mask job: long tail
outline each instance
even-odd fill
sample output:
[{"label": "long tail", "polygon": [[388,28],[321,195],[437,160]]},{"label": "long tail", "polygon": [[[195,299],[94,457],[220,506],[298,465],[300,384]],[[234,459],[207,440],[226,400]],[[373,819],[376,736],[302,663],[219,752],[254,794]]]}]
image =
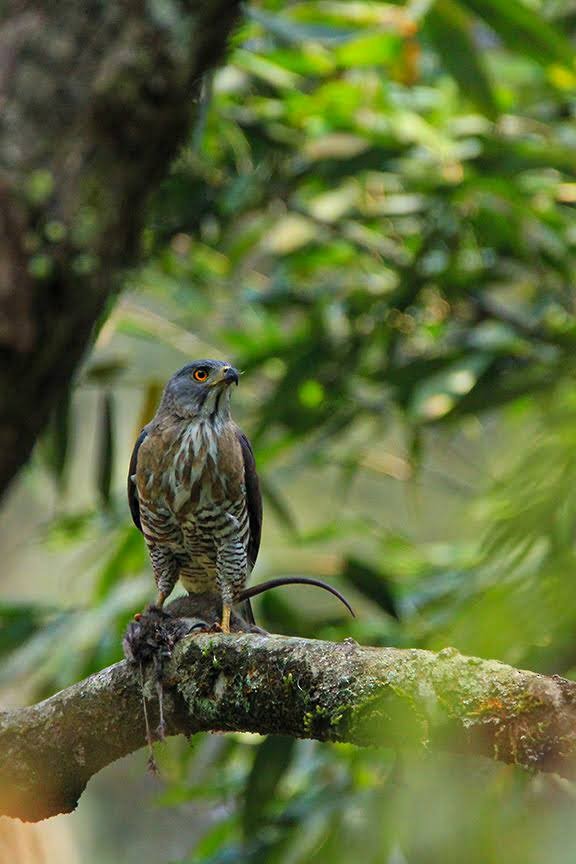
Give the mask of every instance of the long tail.
[{"label": "long tail", "polygon": [[356,618],[353,608],[344,596],[335,588],[327,583],[317,579],[304,577],[280,577],[243,589],[238,600],[243,601],[259,595],[271,589],[287,585],[297,584],[308,585],[321,588],[327,591],[339,599],[346,607],[352,616]]}]

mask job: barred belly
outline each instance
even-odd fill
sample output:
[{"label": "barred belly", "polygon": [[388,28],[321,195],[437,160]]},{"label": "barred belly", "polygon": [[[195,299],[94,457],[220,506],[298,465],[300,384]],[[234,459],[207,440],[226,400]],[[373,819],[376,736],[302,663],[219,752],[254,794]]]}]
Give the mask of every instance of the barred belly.
[{"label": "barred belly", "polygon": [[[186,551],[185,560],[181,560],[180,579],[186,590],[190,593],[202,592],[216,587],[217,577],[217,559],[218,549],[232,540],[239,540],[244,550],[243,560],[248,543],[249,530],[248,517],[244,500],[234,504],[225,500],[219,507],[205,508],[194,516],[194,523],[190,530],[187,524],[184,529]],[[231,582],[235,592],[241,590],[247,578],[246,568],[234,557],[228,564],[229,571],[223,574],[226,580]]]},{"label": "barred belly", "polygon": [[[188,593],[203,593],[217,590],[217,560],[218,548],[236,537],[246,551],[249,539],[249,520],[245,500],[234,503],[226,500],[187,514],[185,519],[179,518],[166,507],[149,508],[142,504],[142,524],[148,545],[158,545],[170,551],[177,562],[180,580]],[[243,589],[248,574],[234,555],[229,562],[229,572],[224,574],[225,581],[230,582],[234,593]]]}]

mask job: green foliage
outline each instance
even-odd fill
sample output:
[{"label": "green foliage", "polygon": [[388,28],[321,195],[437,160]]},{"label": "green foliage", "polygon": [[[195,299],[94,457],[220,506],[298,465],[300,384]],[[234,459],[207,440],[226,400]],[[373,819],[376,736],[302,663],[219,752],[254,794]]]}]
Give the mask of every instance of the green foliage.
[{"label": "green foliage", "polygon": [[[142,540],[129,521],[116,454],[152,415],[161,383],[185,358],[205,354],[229,355],[244,372],[237,413],[255,444],[266,503],[265,543],[257,578],[297,573],[332,579],[351,596],[360,617],[351,623],[331,601],[303,589],[268,594],[257,603],[257,619],[270,630],[337,639],[350,635],[364,643],[459,649],[550,672],[575,675],[576,395],[576,311],[573,286],[576,258],[574,4],[548,0],[442,0],[394,4],[316,0],[286,4],[265,0],[249,7],[226,66],[204,85],[202,118],[151,206],[143,238],[144,262],[128,279],[128,295],[103,327],[80,388],[97,392],[94,498],[105,512],[70,513],[64,504],[48,535],[53,542],[99,546],[82,607],[64,611],[6,604],[0,611],[4,682],[25,679],[44,694],[118,658],[120,635],[132,613],[151,597],[151,581]],[[211,738],[201,738],[189,755],[165,756],[165,807],[193,800],[228,804],[186,860],[197,862],[370,862],[561,862],[574,860],[571,792],[547,779],[537,781],[473,759],[403,758],[303,742],[230,736],[213,757]],[[75,404],[56,409],[46,460],[63,493]],[[141,396],[127,431],[120,419],[124,387]],[[32,178],[30,195],[41,197],[47,178]]]},{"label": "green foliage", "polygon": [[267,822],[269,813],[278,785],[289,766],[295,747],[295,739],[281,736],[269,736],[258,746],[250,774],[246,784],[244,806],[242,822],[245,840],[249,841],[253,835]]}]

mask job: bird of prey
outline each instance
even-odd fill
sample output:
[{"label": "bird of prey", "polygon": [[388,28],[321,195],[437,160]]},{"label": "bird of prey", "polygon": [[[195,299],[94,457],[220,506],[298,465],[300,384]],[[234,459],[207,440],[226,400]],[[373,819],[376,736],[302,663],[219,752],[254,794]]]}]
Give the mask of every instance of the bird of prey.
[{"label": "bird of prey", "polygon": [[[179,578],[188,593],[218,592],[222,600],[222,630],[229,633],[231,608],[236,603],[256,560],[261,539],[262,505],[254,458],[250,442],[230,417],[231,385],[239,383],[239,372],[229,364],[215,360],[199,360],[187,364],[169,379],[155,417],[139,434],[130,463],[128,485],[129,504],[134,522],[144,534],[158,590],[157,605],[161,608]],[[245,614],[253,624],[252,613],[246,600]]]},{"label": "bird of prey", "polygon": [[239,382],[239,372],[229,364],[215,360],[200,360],[189,363],[173,375],[167,383],[156,415],[140,434],[133,449],[128,476],[128,498],[133,521],[145,538],[158,590],[156,605],[161,609],[179,578],[186,590],[204,604],[207,596],[221,597],[221,630],[230,633],[231,610],[234,604],[241,603],[244,622],[250,626],[255,624],[249,599],[269,589],[288,584],[308,584],[323,588],[339,598],[353,615],[349,602],[334,588],[319,580],[302,577],[282,577],[246,589],[245,584],[255,564],[261,539],[262,501],[252,448],[247,438],[230,417],[231,385]]}]

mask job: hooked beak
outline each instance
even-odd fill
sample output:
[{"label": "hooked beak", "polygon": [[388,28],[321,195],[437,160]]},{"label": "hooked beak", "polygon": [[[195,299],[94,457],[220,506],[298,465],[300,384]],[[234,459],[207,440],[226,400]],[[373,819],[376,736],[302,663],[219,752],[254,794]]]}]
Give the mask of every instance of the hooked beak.
[{"label": "hooked beak", "polygon": [[224,384],[227,385],[234,383],[237,385],[239,384],[239,373],[234,367],[230,366],[223,366],[220,371],[218,378],[214,381],[214,385]]}]

